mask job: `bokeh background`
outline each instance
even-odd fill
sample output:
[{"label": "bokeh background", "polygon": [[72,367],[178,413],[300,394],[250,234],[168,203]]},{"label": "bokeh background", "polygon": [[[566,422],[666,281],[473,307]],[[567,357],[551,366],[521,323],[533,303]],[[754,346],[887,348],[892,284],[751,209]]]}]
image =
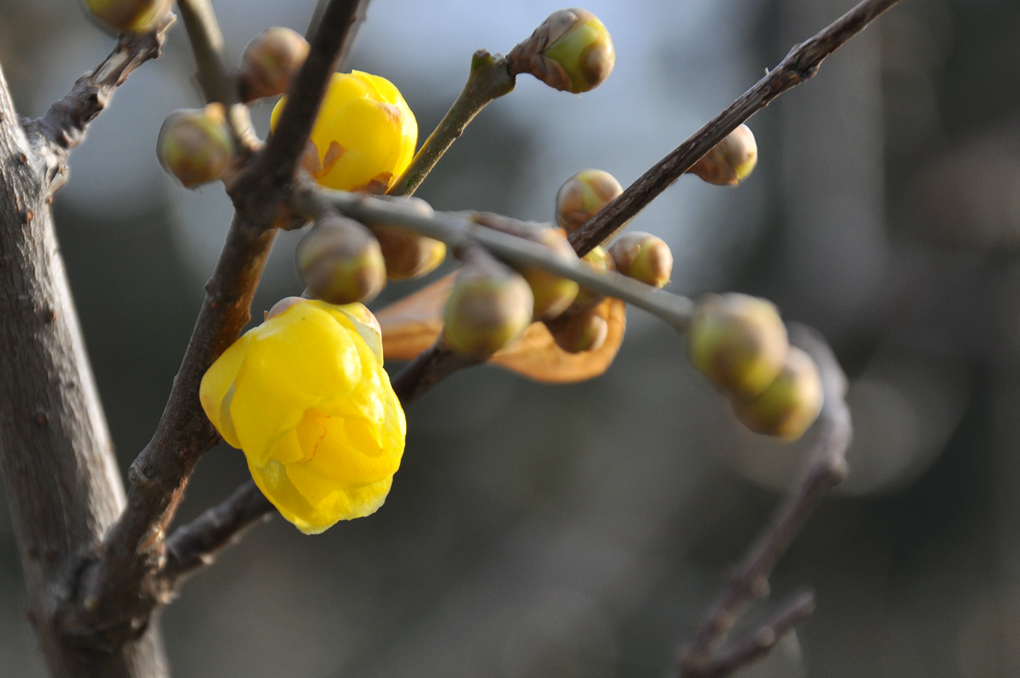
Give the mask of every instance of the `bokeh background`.
[{"label": "bokeh background", "polygon": [[[737,189],[720,189],[685,176],[633,223],[666,239],[676,255],[673,291],[739,290],[772,298],[788,318],[810,323],[827,335],[853,380],[849,396],[856,427],[849,480],[825,502],[772,578],[775,598],[812,586],[819,600],[814,616],[745,676],[991,677],[1020,675],[1020,155],[1020,6],[1013,0],[906,0],[825,63],[817,76],[751,119],[762,156],[755,174]],[[632,310],[624,349],[606,376],[583,384],[548,387],[486,366],[453,376],[408,411],[408,449],[390,497],[380,513],[309,539],[278,517],[256,528],[191,581],[162,617],[169,655],[177,677],[361,676],[654,677],[665,675],[725,577],[799,470],[809,443],[778,445],[740,430],[721,398],[687,365],[681,339],[654,319]],[[578,169],[599,166],[628,184],[748,87],[791,48],[851,7],[850,0],[592,0],[587,6],[611,29],[617,50],[617,69],[602,88],[579,97],[553,91],[527,77],[477,119],[419,192],[438,209],[484,209],[548,221],[557,186]],[[60,239],[122,469],[147,442],[163,407],[228,223],[230,206],[217,185],[188,193],[162,174],[153,151],[159,125],[170,110],[200,104],[183,28],[175,27],[163,57],[132,76],[71,158],[71,179],[54,204]],[[423,138],[459,91],[475,48],[506,52],[559,5],[545,0],[512,2],[374,0],[351,65],[392,79],[417,113]],[[0,60],[22,115],[36,116],[109,51],[114,40],[88,21],[75,0],[0,0]],[[17,551],[4,502],[0,501],[0,676],[36,677],[45,674],[25,614]],[[219,0],[216,4],[232,54],[267,25],[306,29],[315,1]],[[186,521],[227,495],[247,476],[241,453],[222,446],[200,463],[179,516]],[[299,233],[280,236],[253,314],[302,289],[291,263]],[[415,288],[391,283],[376,307]],[[269,108],[254,111],[264,133]]]}]

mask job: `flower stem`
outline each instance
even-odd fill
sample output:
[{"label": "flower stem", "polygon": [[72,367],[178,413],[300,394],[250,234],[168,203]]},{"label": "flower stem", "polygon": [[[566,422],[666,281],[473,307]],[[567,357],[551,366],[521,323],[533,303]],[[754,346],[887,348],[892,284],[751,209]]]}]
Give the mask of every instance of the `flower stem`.
[{"label": "flower stem", "polygon": [[396,180],[386,193],[396,196],[411,195],[418,187],[457,138],[461,136],[469,123],[488,103],[512,91],[515,85],[515,78],[509,72],[506,59],[499,55],[494,56],[485,50],[479,50],[473,55],[469,77],[462,91],[442,120],[417,153],[408,167]]}]

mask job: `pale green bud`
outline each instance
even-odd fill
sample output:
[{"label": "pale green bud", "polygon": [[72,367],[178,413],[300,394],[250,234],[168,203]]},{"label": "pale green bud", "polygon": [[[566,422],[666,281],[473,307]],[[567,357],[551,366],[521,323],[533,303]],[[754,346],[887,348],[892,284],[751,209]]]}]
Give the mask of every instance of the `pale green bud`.
[{"label": "pale green bud", "polygon": [[334,304],[339,305],[372,300],[384,288],[386,277],[385,264],[377,241],[368,229],[356,221],[334,214],[329,214],[320,218],[299,244],[296,253],[296,262],[299,275],[313,297]]}]

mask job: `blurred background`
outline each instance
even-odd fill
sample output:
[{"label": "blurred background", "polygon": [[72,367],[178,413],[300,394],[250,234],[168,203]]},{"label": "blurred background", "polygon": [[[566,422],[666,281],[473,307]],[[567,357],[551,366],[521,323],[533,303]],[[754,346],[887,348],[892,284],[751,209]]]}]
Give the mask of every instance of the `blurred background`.
[{"label": "blurred background", "polygon": [[[750,121],[761,152],[757,170],[739,189],[717,188],[685,176],[632,224],[664,237],[677,257],[672,291],[738,290],[771,298],[789,319],[807,322],[825,333],[853,380],[849,396],[856,429],[849,479],[827,499],[773,576],[773,601],[811,585],[819,598],[815,615],[745,676],[991,677],[1020,675],[1020,117],[1020,6],[1013,0],[906,0],[824,63],[818,78],[785,95]],[[571,386],[539,385],[489,366],[455,375],[408,410],[408,449],[387,503],[377,514],[307,538],[278,517],[258,526],[191,581],[161,618],[176,677],[360,676],[659,677],[673,670],[675,656],[804,461],[813,434],[794,446],[776,444],[740,429],[722,399],[688,366],[682,341],[664,324],[632,309],[627,339],[614,366],[602,378]],[[788,50],[852,7],[852,0],[593,0],[587,5],[612,32],[617,52],[616,71],[602,87],[581,97],[553,91],[528,77],[478,118],[418,193],[439,209],[483,209],[548,221],[559,183],[583,167],[605,168],[626,186],[778,63]],[[54,204],[59,235],[122,470],[146,443],[160,415],[231,216],[219,185],[188,193],[164,175],[153,153],[157,131],[169,111],[200,104],[184,30],[176,26],[162,58],[132,75],[71,158],[71,179]],[[373,0],[351,65],[389,78],[401,89],[427,135],[461,87],[474,49],[506,52],[560,5],[549,1]],[[0,0],[0,61],[22,115],[37,116],[109,52],[114,40],[88,21],[75,0]],[[33,677],[45,674],[24,612],[23,587],[6,504],[0,500],[0,675]],[[260,29],[277,24],[305,31],[316,0],[218,0],[215,5],[234,56]],[[247,475],[242,453],[225,446],[208,454],[199,466],[179,515],[186,521],[230,493]],[[280,236],[252,315],[301,290],[291,261],[299,233]],[[374,306],[405,295],[415,285],[393,283]],[[264,134],[270,106],[253,112]],[[760,619],[774,603],[764,602],[748,619]]]}]

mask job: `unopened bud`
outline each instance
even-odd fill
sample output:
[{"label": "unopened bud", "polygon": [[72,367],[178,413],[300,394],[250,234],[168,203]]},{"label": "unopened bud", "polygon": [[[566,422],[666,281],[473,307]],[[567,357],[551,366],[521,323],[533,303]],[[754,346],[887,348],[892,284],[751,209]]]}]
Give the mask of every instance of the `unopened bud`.
[{"label": "unopened bud", "polygon": [[[442,263],[446,254],[446,245],[442,242],[416,234],[399,225],[380,223],[372,223],[370,227],[378,239],[385,262],[387,275],[390,279],[401,280],[420,277],[432,271]],[[399,200],[403,206],[424,216],[431,216],[435,213],[426,201],[412,197]]]},{"label": "unopened bud", "polygon": [[689,356],[694,366],[713,382],[725,390],[737,401],[751,399],[766,389],[775,379],[785,363],[789,346],[786,329],[775,306],[770,301],[741,294],[732,293],[724,295],[708,295],[697,304],[688,333]]},{"label": "unopened bud", "polygon": [[305,61],[309,51],[309,43],[298,33],[286,27],[271,27],[258,34],[246,46],[238,74],[240,93],[243,101],[247,102],[284,93],[291,79]]},{"label": "unopened bud", "polygon": [[782,370],[773,382],[761,393],[749,401],[734,403],[734,411],[742,423],[755,432],[794,440],[800,437],[811,425],[817,417],[822,406],[823,394],[819,372],[810,356],[796,347],[790,347]]},{"label": "unopened bud", "polygon": [[578,93],[590,91],[603,82],[611,74],[615,61],[615,54],[610,34],[603,24],[590,12],[577,8],[555,11],[535,31],[530,38],[519,44],[508,55],[512,74],[529,73],[555,89]]},{"label": "unopened bud", "polygon": [[[594,272],[601,275],[616,269],[613,259],[603,247],[597,245],[581,259],[581,263],[587,266]],[[605,298],[602,293],[580,286],[577,295],[567,311],[571,313],[591,309]]]},{"label": "unopened bud", "polygon": [[141,33],[152,30],[169,11],[172,5],[172,0],[85,0],[86,7],[91,14],[104,23],[118,31]]},{"label": "unopened bud", "polygon": [[234,151],[234,143],[226,121],[224,108],[221,104],[213,103],[202,109],[180,110],[170,114],[163,123],[157,141],[157,154],[163,167],[186,187],[193,187],[220,178],[230,165]]},{"label": "unopened bud", "polygon": [[757,147],[753,133],[745,124],[739,126],[696,163],[688,172],[695,174],[708,183],[719,185],[735,185],[752,173],[757,161]]},{"label": "unopened bud", "polygon": [[577,353],[599,349],[607,339],[609,327],[607,320],[599,314],[598,309],[593,308],[585,311],[565,313],[545,323],[558,346],[568,353]]},{"label": "unopened bud", "polygon": [[566,230],[568,234],[578,229],[610,202],[622,193],[622,188],[617,180],[610,174],[602,170],[588,169],[577,173],[565,182],[558,191],[556,198],[556,216],[557,224]]},{"label": "unopened bud", "polygon": [[[556,317],[568,308],[575,298],[579,288],[577,283],[537,267],[527,267],[519,270],[531,287],[534,297],[534,319],[547,319]],[[567,261],[578,261],[577,255],[561,230],[550,228],[543,228],[535,233],[534,239],[553,250],[557,256]]]},{"label": "unopened bud", "polygon": [[385,287],[385,264],[377,241],[369,230],[356,221],[334,214],[328,214],[317,221],[312,229],[297,246],[296,261],[299,275],[313,297],[334,304],[346,304],[371,300]]},{"label": "unopened bud", "polygon": [[669,282],[672,271],[673,257],[669,246],[659,238],[651,234],[643,232],[629,232],[617,238],[609,248],[609,253],[615,264],[617,272],[659,289],[663,287]]},{"label": "unopened bud", "polygon": [[465,264],[458,274],[445,307],[443,336],[447,344],[456,352],[481,359],[486,358],[517,339],[531,323],[533,299],[531,289],[523,277],[482,250],[470,249],[464,256]]}]

